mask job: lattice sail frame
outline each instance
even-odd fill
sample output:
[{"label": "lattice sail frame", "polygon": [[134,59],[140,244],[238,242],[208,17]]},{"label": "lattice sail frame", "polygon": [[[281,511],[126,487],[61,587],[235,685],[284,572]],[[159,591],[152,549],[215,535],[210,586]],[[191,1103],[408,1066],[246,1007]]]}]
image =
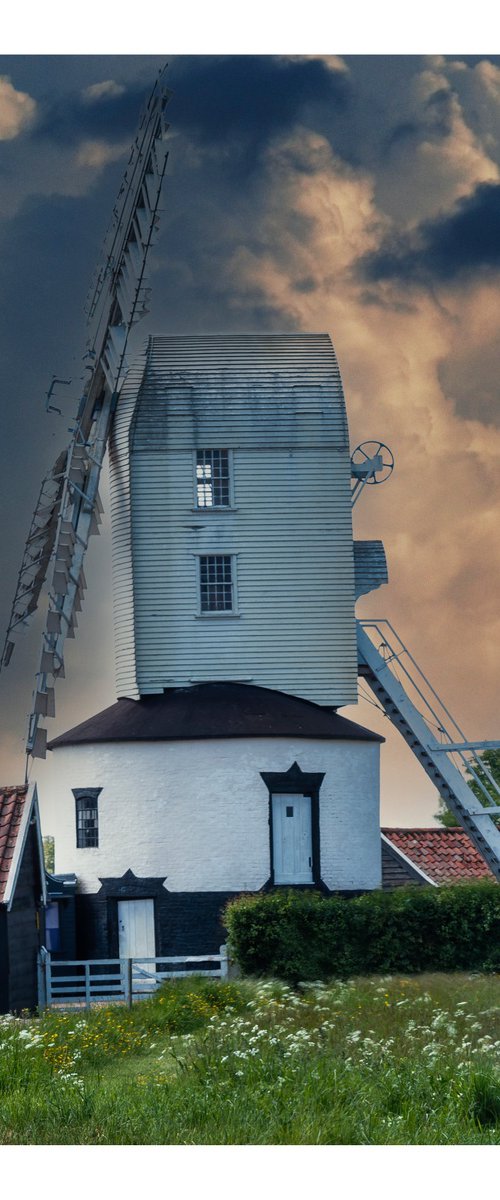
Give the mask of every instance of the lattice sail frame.
[{"label": "lattice sail frame", "polygon": [[86,584],[83,567],[89,536],[99,532],[102,507],[97,491],[117,395],[127,371],[126,352],[130,330],[146,313],[150,290],[146,284],[145,271],[148,254],[158,229],[160,198],[167,160],[165,109],[172,93],[163,84],[163,68],[143,112],[103,248],[103,257],[86,304],[88,332],[86,358],[89,377],[82,396],[70,444],[44,481],[30,529],[4,647],[1,666],[7,666],[13,653],[16,632],[35,613],[51,560],[53,564],[46,621],[27,738],[27,753],[35,757],[46,757],[47,733],[39,718],[55,716],[54,684],[58,676],[64,676],[64,645],[66,637],[73,637]]}]

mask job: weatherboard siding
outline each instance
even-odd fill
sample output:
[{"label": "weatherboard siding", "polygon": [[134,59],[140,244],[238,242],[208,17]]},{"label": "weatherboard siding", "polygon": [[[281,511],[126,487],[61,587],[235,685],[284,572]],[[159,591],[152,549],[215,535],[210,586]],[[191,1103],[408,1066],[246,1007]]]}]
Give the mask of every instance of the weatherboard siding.
[{"label": "weatherboard siding", "polygon": [[129,444],[130,425],[132,420],[146,360],[144,353],[134,364],[121,391],[112,428],[109,447],[110,463],[110,490],[112,529],[113,608],[115,649],[115,672],[117,696],[127,696],[138,700],[140,693],[137,685],[135,655],[134,599],[131,530],[130,465]]},{"label": "weatherboard siding", "polygon": [[[354,577],[350,495],[350,465],[345,407],[337,364],[328,335],[234,335],[225,337],[154,338],[149,345],[144,374],[139,370],[123,391],[117,411],[111,459],[117,677],[118,695],[136,696],[201,680],[243,680],[293,693],[321,703],[339,705],[355,702],[357,666],[354,618]],[[228,448],[233,452],[234,508],[223,512],[195,508],[194,469],[196,448]],[[198,605],[197,556],[204,554],[236,555],[237,615],[199,615]]]},{"label": "weatherboard siding", "polygon": [[[353,566],[350,518],[341,520],[343,500],[347,486],[344,461],[327,449],[301,450],[237,450],[233,451],[235,511],[193,512],[193,456],[191,450],[152,454],[133,454],[131,472],[133,503],[132,530],[134,567],[137,675],[140,692],[203,680],[243,680],[297,694],[320,703],[345,704],[356,700],[356,655],[353,613]],[[237,615],[199,615],[198,606],[197,557],[212,554],[236,555]]]}]

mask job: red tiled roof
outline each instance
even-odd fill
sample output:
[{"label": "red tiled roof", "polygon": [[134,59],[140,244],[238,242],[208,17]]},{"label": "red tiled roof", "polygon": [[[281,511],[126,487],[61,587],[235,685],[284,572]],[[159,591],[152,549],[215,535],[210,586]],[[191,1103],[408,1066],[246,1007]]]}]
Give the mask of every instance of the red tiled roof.
[{"label": "red tiled roof", "polygon": [[396,828],[384,828],[382,831],[395,848],[399,850],[419,869],[437,884],[448,884],[466,880],[491,879],[495,877],[488,866],[473,844],[468,835],[463,829],[452,827],[408,829]]},{"label": "red tiled roof", "polygon": [[0,787],[0,903],[3,903],[9,873],[13,858],[27,795],[27,786]]}]

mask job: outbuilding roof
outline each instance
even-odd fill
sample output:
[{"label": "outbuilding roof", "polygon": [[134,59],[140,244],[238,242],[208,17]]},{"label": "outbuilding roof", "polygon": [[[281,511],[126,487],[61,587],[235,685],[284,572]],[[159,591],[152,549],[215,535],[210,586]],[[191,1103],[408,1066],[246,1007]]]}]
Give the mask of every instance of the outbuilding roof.
[{"label": "outbuilding roof", "polygon": [[127,698],[120,699],[113,705],[51,741],[49,750],[66,745],[96,742],[167,740],[190,740],[220,738],[293,737],[326,740],[350,740],[383,742],[384,738],[329,710],[310,701],[258,686],[230,682],[226,683],[206,683],[166,690],[163,694],[143,696],[138,701]]},{"label": "outbuilding roof", "polygon": [[465,830],[459,827],[433,827],[429,828],[383,828],[382,833],[394,849],[402,854],[420,872],[436,885],[495,878],[487,864],[473,844]]},{"label": "outbuilding roof", "polygon": [[45,877],[36,784],[26,785],[0,786],[0,904],[5,904],[9,910],[13,900],[19,870],[32,816],[35,820],[42,895],[45,902]]},{"label": "outbuilding roof", "polygon": [[22,786],[0,787],[0,903],[3,903],[19,834],[27,795],[27,786]]}]

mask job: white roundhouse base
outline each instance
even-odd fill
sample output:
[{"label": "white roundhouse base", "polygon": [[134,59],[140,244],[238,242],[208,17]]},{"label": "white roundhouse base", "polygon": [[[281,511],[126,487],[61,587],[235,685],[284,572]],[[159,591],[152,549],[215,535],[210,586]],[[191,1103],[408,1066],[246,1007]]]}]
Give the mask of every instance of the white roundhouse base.
[{"label": "white roundhouse base", "polygon": [[[138,741],[61,746],[53,750],[50,777],[41,800],[44,831],[55,836],[55,872],[77,874],[79,894],[98,893],[103,879],[119,879],[131,870],[136,878],[161,878],[168,893],[222,893],[259,890],[270,881],[272,864],[269,819],[269,791],[260,773],[286,773],[295,762],[303,773],[324,773],[319,793],[319,860],[322,885],[330,891],[370,890],[381,886],[381,853],[379,807],[379,743],[365,741],[270,738],[217,739],[153,742]],[[77,850],[74,789],[98,788],[99,846]]]}]

